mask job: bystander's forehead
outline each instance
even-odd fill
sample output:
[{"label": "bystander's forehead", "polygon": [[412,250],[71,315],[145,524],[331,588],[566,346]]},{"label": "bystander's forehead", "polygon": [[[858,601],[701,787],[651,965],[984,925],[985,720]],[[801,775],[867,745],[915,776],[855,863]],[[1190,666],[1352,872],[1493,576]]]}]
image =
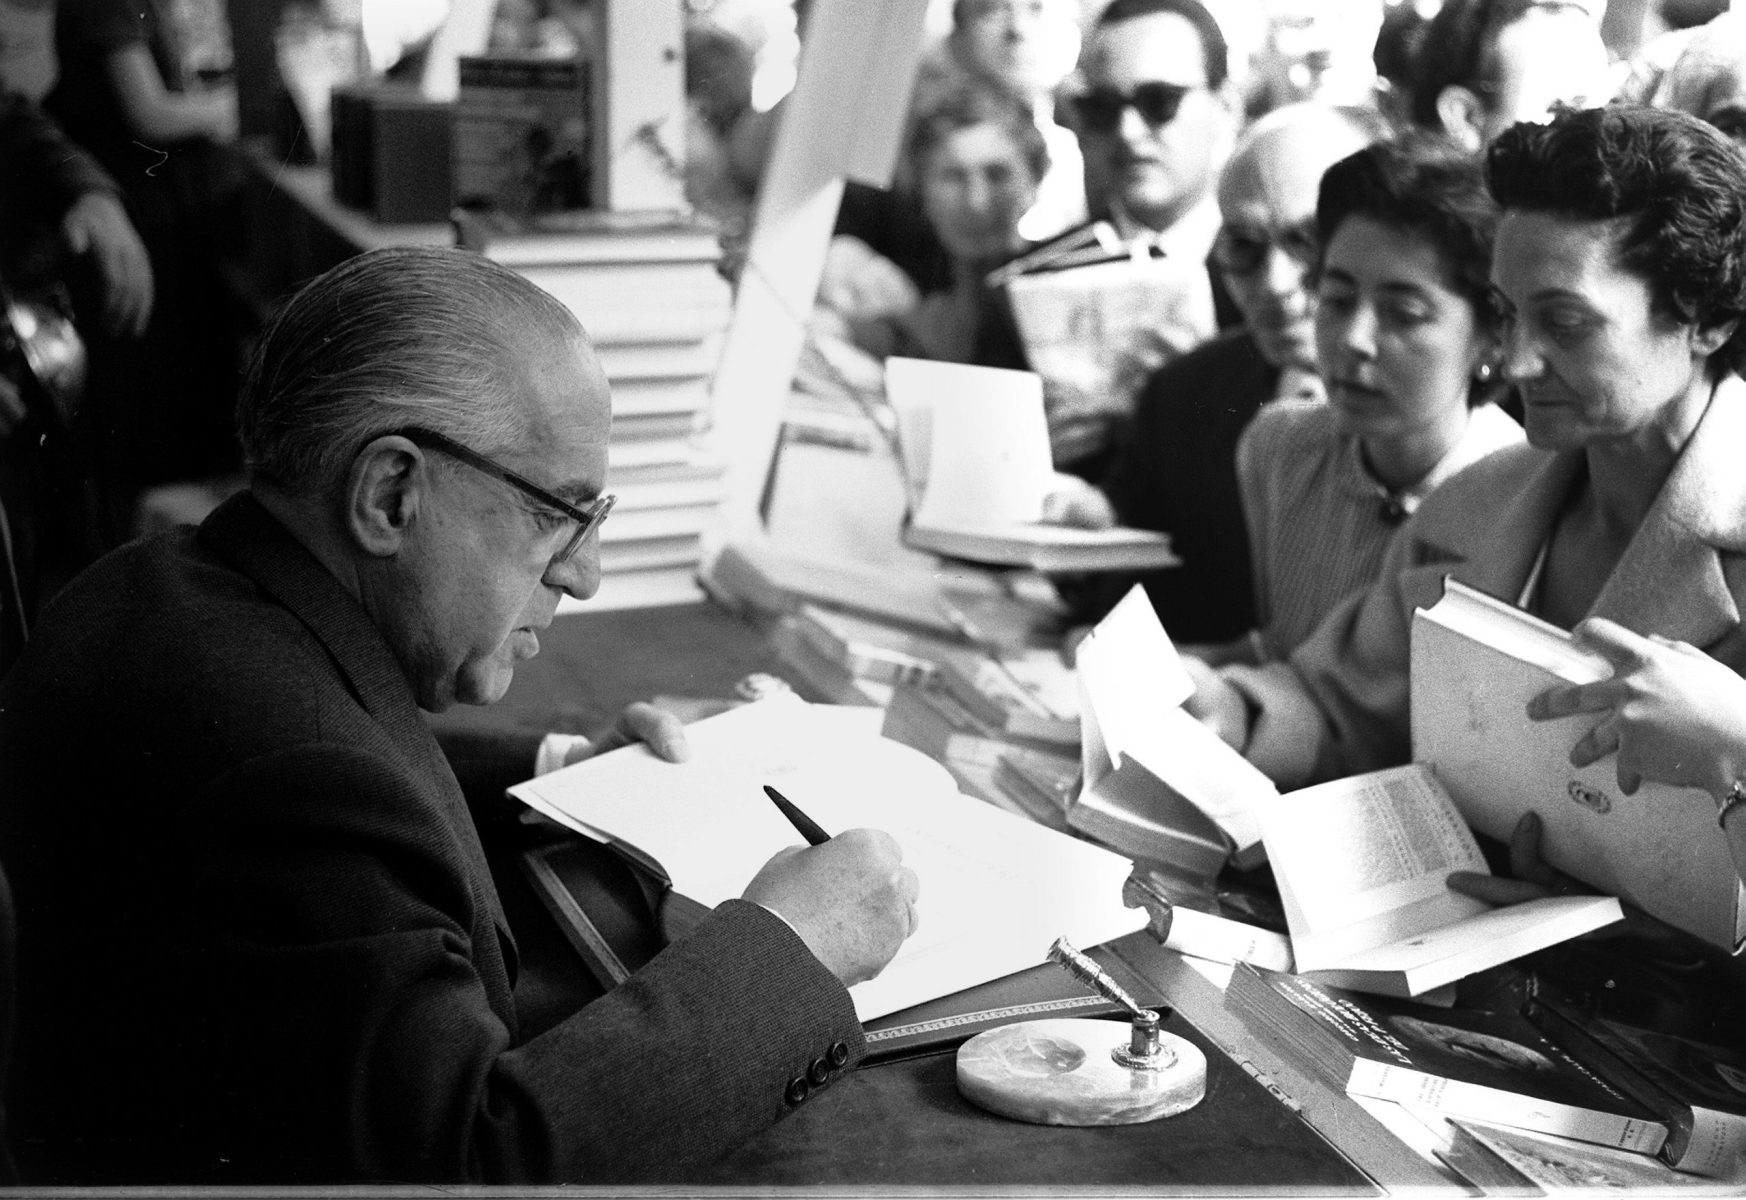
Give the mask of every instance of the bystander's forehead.
[{"label": "bystander's forehead", "polygon": [[1330,111],[1263,132],[1237,151],[1222,176],[1217,197],[1226,221],[1263,219],[1256,214],[1280,223],[1293,223],[1313,214],[1322,175],[1331,164],[1363,147],[1367,140],[1347,122]]},{"label": "bystander's forehead", "polygon": [[1082,71],[1090,83],[1125,89],[1142,82],[1163,82],[1187,86],[1206,86],[1205,54],[1194,24],[1177,14],[1167,12],[1150,14],[1115,23],[1092,34]]}]

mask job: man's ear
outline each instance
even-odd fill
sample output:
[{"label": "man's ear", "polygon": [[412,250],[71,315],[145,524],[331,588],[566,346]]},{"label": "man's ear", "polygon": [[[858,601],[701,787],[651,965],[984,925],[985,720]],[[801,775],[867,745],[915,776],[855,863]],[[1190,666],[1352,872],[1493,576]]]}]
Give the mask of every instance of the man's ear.
[{"label": "man's ear", "polygon": [[343,519],[347,533],[363,552],[376,557],[390,557],[398,553],[416,520],[429,480],[429,464],[421,450],[402,436],[385,436],[372,441],[354,460],[348,474]]},{"label": "man's ear", "polygon": [[1438,94],[1435,107],[1439,121],[1445,133],[1469,153],[1478,153],[1483,147],[1483,133],[1485,114],[1483,102],[1477,93],[1463,85],[1448,85]]}]

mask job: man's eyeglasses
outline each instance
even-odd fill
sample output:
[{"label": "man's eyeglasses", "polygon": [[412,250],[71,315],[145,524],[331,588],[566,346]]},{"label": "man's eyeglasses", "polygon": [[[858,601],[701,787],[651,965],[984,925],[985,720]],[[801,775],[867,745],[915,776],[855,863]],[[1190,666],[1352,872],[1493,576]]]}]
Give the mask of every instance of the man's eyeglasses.
[{"label": "man's eyeglasses", "polygon": [[1109,133],[1118,129],[1126,108],[1133,107],[1149,126],[1160,129],[1175,119],[1185,99],[1195,87],[1161,82],[1143,82],[1126,92],[1111,88],[1094,88],[1071,97],[1071,110],[1081,129],[1096,133]]},{"label": "man's eyeglasses", "polygon": [[590,533],[604,521],[617,500],[613,494],[600,495],[583,508],[569,503],[510,469],[442,434],[422,427],[406,427],[372,435],[372,439],[387,436],[400,436],[425,448],[438,450],[486,474],[505,482],[542,504],[561,513],[577,523],[575,529],[550,561],[551,567],[560,566],[572,557]]},{"label": "man's eyeglasses", "polygon": [[1318,238],[1313,218],[1281,229],[1266,229],[1253,226],[1224,226],[1213,243],[1211,258],[1217,269],[1232,275],[1248,275],[1264,265],[1270,247],[1276,246],[1302,266],[1313,266],[1318,256]]}]

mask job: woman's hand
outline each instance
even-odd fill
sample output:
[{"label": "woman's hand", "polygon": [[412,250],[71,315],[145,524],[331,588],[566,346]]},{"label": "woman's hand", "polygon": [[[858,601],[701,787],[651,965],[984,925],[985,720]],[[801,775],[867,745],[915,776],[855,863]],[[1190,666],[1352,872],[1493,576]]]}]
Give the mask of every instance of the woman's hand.
[{"label": "woman's hand", "polygon": [[1727,794],[1746,766],[1746,681],[1725,665],[1692,646],[1664,638],[1641,636],[1609,620],[1594,617],[1576,626],[1578,641],[1604,656],[1615,668],[1612,677],[1594,683],[1556,687],[1532,699],[1527,714],[1538,721],[1585,713],[1605,714],[1572,748],[1570,763],[1584,767],[1616,751],[1618,785],[1627,795],[1635,792],[1644,780],[1702,788],[1719,798]]}]

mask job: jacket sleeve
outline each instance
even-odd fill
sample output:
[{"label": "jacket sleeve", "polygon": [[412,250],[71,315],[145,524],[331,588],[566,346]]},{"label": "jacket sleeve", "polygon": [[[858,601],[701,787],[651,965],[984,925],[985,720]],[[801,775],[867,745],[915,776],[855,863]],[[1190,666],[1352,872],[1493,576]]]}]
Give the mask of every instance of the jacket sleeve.
[{"label": "jacket sleeve", "polygon": [[1393,535],[1374,584],[1347,597],[1328,614],[1316,631],[1283,662],[1229,668],[1225,677],[1245,695],[1255,712],[1245,755],[1284,791],[1341,776],[1406,763],[1411,759],[1409,698],[1410,632],[1413,609],[1434,603],[1440,594],[1442,576],[1461,562],[1419,536],[1421,518],[1433,510],[1429,502]]},{"label": "jacket sleeve", "polygon": [[[11,180],[4,187],[0,215],[7,220],[57,220],[81,195],[96,191],[119,194],[114,182],[91,157],[61,131],[54,121],[26,98],[16,93],[0,97],[0,177]],[[31,186],[20,186],[27,179]]]},{"label": "jacket sleeve", "polygon": [[223,1060],[205,1064],[225,1102],[213,1114],[256,1177],[281,1181],[410,1180],[604,1183],[681,1177],[777,1120],[798,1095],[830,1081],[858,1061],[864,1044],[848,993],[782,921],[754,905],[730,901],[626,984],[529,1041],[518,1041],[506,981],[481,967],[496,951],[472,944],[478,929],[492,930],[459,840],[399,763],[362,750],[320,744],[279,752],[233,771],[205,789],[187,824],[195,886],[211,897],[210,985],[194,990],[194,1020],[223,1032],[197,1041]]}]

